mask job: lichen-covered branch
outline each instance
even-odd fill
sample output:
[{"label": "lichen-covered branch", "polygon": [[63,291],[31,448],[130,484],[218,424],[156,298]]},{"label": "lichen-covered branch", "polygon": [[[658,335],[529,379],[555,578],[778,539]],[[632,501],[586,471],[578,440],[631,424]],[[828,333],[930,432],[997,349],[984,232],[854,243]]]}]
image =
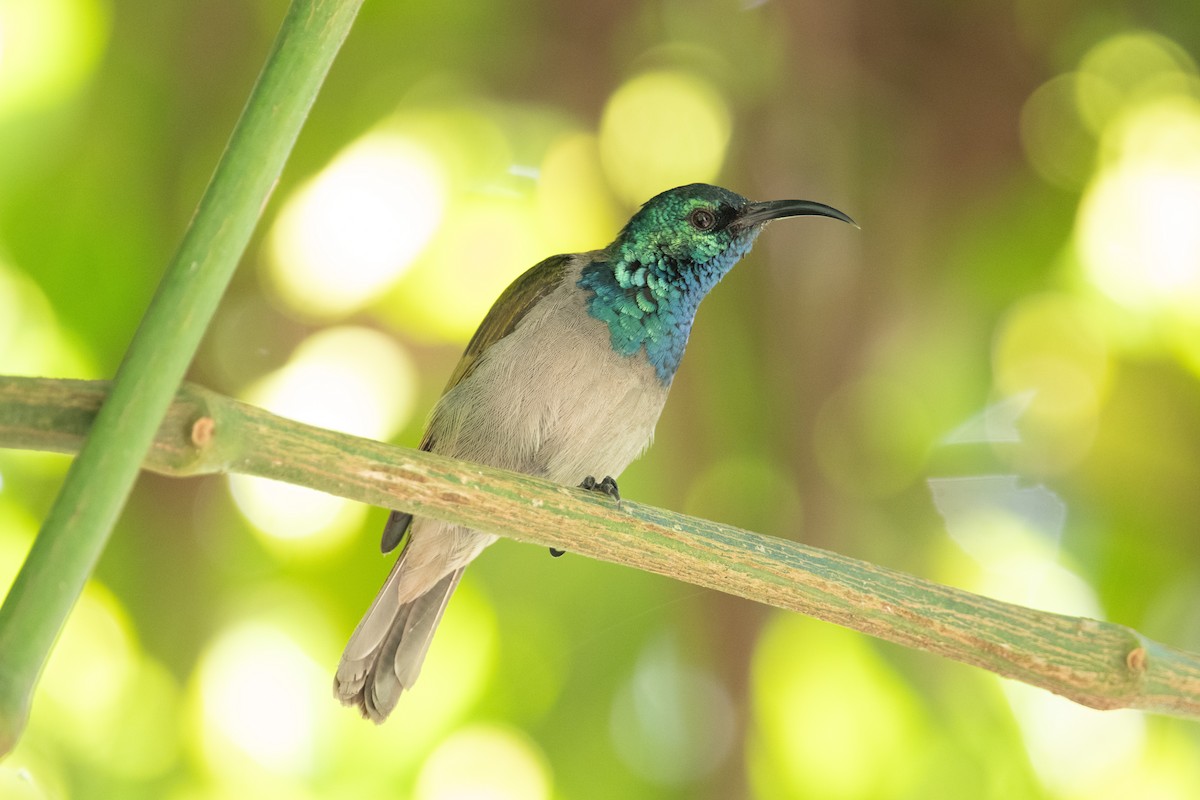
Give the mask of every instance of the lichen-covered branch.
[{"label": "lichen-covered branch", "polygon": [[[1134,630],[1117,624],[1038,611],[988,598],[822,550],[624,500],[619,509],[607,498],[523,475],[470,464],[300,424],[194,386],[185,386],[178,395],[145,464],[148,469],[177,476],[234,471],[282,480],[372,504],[390,506],[483,529],[512,538],[642,569],[833,622],[881,638],[973,665],[1052,691],[1095,709],[1130,708],[1200,718],[1200,656],[1151,641]],[[107,388],[104,383],[0,377],[0,446],[72,452],[81,440]]]}]

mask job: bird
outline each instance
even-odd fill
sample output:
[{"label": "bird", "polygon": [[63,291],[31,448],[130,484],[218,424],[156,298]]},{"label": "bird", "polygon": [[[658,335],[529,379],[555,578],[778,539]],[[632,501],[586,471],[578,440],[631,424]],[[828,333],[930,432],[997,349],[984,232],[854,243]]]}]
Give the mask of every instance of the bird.
[{"label": "bird", "polygon": [[[550,256],[519,276],[498,298],[473,335],[429,417],[420,450],[606,492],[621,502],[615,477],[650,445],[702,299],[749,251],[765,225],[785,217],[823,216],[856,225],[849,216],[830,206],[802,199],[753,202],[725,188],[699,183],[669,189],[646,201],[605,249]],[[384,553],[401,548],[390,573],[349,640],[335,673],[334,696],[377,724],[385,720],[417,678],[437,626],[467,565],[498,537],[487,532],[394,510],[386,522],[380,547]]]}]

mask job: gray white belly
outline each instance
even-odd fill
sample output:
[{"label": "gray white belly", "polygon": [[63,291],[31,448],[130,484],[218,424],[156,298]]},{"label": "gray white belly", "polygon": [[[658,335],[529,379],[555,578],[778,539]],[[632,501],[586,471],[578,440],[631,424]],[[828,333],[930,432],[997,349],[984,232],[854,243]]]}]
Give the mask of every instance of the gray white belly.
[{"label": "gray white belly", "polygon": [[[607,475],[616,476],[649,445],[668,392],[642,353],[623,357],[612,350],[607,325],[588,315],[574,274],[525,317],[512,333],[491,346],[480,358],[471,372],[437,403],[429,423],[433,452],[575,485],[589,475],[599,479]],[[401,595],[415,597],[446,574],[466,564],[496,539],[494,535],[419,517],[414,522]]]}]

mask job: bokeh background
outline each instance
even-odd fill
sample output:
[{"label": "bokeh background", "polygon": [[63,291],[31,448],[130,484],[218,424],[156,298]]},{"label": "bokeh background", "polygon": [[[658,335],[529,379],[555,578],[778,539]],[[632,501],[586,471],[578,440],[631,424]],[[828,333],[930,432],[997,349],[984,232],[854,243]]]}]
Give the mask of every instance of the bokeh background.
[{"label": "bokeh background", "polygon": [[[704,304],[652,450],[621,477],[625,496],[828,548],[1018,603],[1125,623],[1162,642],[1200,650],[1200,20],[1193,0],[845,1],[622,0],[610,3],[368,2],[329,79],[192,371],[191,380],[299,419],[412,446],[471,330],[508,281],[546,254],[603,246],[642,200],[680,182],[714,181],[759,200],[795,196],[831,203],[857,218],[862,231],[817,218],[777,224]],[[341,647],[390,565],[376,550],[385,512],[279,485],[238,479],[174,480],[144,475],[44,675],[26,738],[0,769],[3,798],[698,798],[1192,798],[1200,796],[1200,725],[1163,717],[1089,711],[990,674],[667,579],[503,541],[466,573],[417,686],[386,725],[374,728],[332,701],[329,684]],[[287,6],[282,0],[149,3],[121,0],[0,0],[0,373],[110,378],[235,121]],[[0,451],[0,585],[11,579],[62,479],[66,457]]]}]

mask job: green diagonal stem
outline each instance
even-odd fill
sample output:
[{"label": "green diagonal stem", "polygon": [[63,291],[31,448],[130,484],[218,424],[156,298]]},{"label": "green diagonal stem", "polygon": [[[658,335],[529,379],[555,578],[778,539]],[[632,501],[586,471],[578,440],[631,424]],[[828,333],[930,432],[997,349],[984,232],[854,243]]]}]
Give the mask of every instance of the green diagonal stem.
[{"label": "green diagonal stem", "polygon": [[112,389],[0,611],[0,756],[12,748],[24,727],[34,687],[55,640],[104,547],[159,426],[223,294],[331,64],[353,22],[362,0],[294,0],[256,85],[179,248],[168,268],[117,372]]}]

